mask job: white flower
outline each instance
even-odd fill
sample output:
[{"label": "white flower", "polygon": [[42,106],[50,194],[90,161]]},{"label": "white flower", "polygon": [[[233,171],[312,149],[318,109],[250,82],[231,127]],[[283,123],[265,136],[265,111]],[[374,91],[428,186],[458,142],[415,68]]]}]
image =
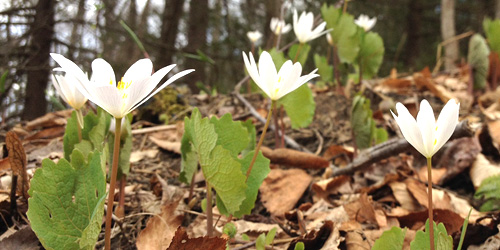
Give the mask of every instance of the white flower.
[{"label": "white flower", "polygon": [[436,122],[432,108],[427,100],[423,99],[420,105],[420,109],[416,121],[404,105],[400,103],[396,103],[397,116],[391,111],[392,114],[398,124],[403,135],[408,142],[418,151],[423,155],[428,158],[432,157],[449,139],[453,133],[458,122],[459,108],[460,104],[452,99],[444,106]]},{"label": "white flower", "polygon": [[333,46],[334,45],[333,40],[333,39],[330,33],[327,33],[326,36],[327,41],[330,46]]},{"label": "white flower", "polygon": [[377,20],[376,16],[371,19],[366,15],[362,14],[354,21],[355,23],[355,24],[367,31],[373,28]]},{"label": "white flower", "polygon": [[258,31],[249,31],[248,33],[247,31],[247,36],[251,42],[255,44],[262,36],[262,34]]},{"label": "white flower", "polygon": [[[90,82],[75,81],[75,84],[82,94],[97,105],[105,110],[116,118],[122,118],[171,83],[194,70],[185,70],[174,75],[154,91],[158,84],[171,69],[175,67],[175,64],[163,68],[157,71],[152,75],[153,66],[150,59],[143,59],[139,60],[130,67],[118,83],[116,83],[115,75],[111,65],[104,60],[99,58],[92,61],[92,76]],[[78,79],[83,79],[85,75],[81,69],[73,62],[59,54],[51,53],[52,58],[61,66],[64,71],[74,76]]]},{"label": "white flower", "polygon": [[270,27],[274,34],[277,36],[281,34],[285,34],[289,32],[291,29],[292,28],[290,24],[286,24],[284,20],[280,20],[279,18],[275,18],[273,17],[270,22]]},{"label": "white flower", "polygon": [[246,68],[250,76],[259,87],[273,100],[277,100],[296,89],[313,78],[320,76],[314,73],[318,70],[317,69],[313,70],[310,74],[301,76],[302,71],[302,67],[300,63],[292,64],[291,60],[285,61],[278,73],[271,56],[268,52],[265,51],[260,55],[258,67],[255,61],[253,55],[249,52],[250,61],[244,52],[243,56]]},{"label": "white flower", "polygon": [[[57,92],[65,102],[69,104],[73,109],[77,110],[81,109],[88,99],[78,90],[75,83],[81,81],[86,83],[90,82],[86,76],[79,80],[75,79],[77,78],[71,74],[65,72],[60,68],[56,68],[54,74],[52,74],[52,82]],[[60,73],[65,73],[64,76]]]},{"label": "white flower", "polygon": [[299,18],[297,12],[298,11],[294,10],[293,21],[293,28],[296,35],[300,43],[305,43],[318,37],[331,30],[324,31],[327,22],[323,22],[313,29],[314,21],[314,16],[312,12],[302,12]]}]

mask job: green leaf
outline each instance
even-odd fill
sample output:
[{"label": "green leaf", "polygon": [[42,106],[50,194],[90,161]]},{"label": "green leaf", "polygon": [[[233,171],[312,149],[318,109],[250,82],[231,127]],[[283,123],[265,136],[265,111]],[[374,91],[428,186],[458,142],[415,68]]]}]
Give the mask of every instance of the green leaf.
[{"label": "green leaf", "polygon": [[201,116],[198,109],[194,109],[192,114],[192,118],[185,117],[184,122],[184,132],[183,136],[181,140],[181,154],[182,158],[181,165],[181,172],[179,177],[180,181],[185,183],[190,184],[193,176],[196,171],[197,171],[198,167],[198,157],[192,146],[191,141],[192,136],[193,132],[193,128],[192,121],[194,116]]},{"label": "green leaf", "polygon": [[266,245],[271,245],[271,244],[274,240],[276,234],[277,228],[273,228],[267,233],[265,241]]},{"label": "green leaf", "polygon": [[473,208],[471,207],[467,216],[464,221],[462,228],[461,233],[459,244],[457,248],[457,250],[461,250],[466,233],[468,224],[469,223],[469,219]]},{"label": "green leaf", "polygon": [[242,123],[242,124],[247,130],[249,141],[248,145],[247,146],[241,153],[242,157],[244,157],[251,151],[255,149],[256,145],[256,130],[254,125],[253,124],[251,119],[248,119],[248,120]]},{"label": "green leaf", "polygon": [[243,150],[247,147],[250,141],[248,134],[247,128],[243,126],[241,122],[237,121],[238,122],[233,121],[231,114],[227,113],[218,120],[215,116],[209,121],[214,125],[215,131],[217,134],[217,145],[220,145],[231,152],[235,158]]},{"label": "green leaf", "polygon": [[[132,150],[132,143],[131,124],[129,118],[125,117],[122,121],[121,127],[120,144],[118,170],[117,179],[120,179],[122,175],[128,175],[130,170],[130,157]],[[112,163],[114,146],[115,133],[110,133],[108,139],[108,145],[110,154],[109,155],[109,165],[113,164]]]},{"label": "green leaf", "polygon": [[228,223],[226,223],[223,228],[223,233],[229,236],[231,239],[235,237],[237,232],[237,229],[234,223],[230,222]]},{"label": "green leaf", "polygon": [[486,41],[480,34],[476,34],[472,36],[469,42],[468,58],[468,62],[471,67],[473,71],[474,81],[474,88],[477,89],[484,88],[486,84],[489,67],[489,57],[490,51],[486,43]]},{"label": "green leaf", "polygon": [[323,81],[328,82],[334,81],[333,80],[333,66],[328,64],[328,61],[326,57],[315,54],[314,56],[314,60],[316,68],[318,68],[318,73]]},{"label": "green leaf", "polygon": [[374,125],[373,127],[373,133],[375,144],[378,144],[384,142],[388,140],[388,132],[383,128],[376,128]]},{"label": "green leaf", "polygon": [[[259,188],[267,176],[270,172],[270,160],[264,157],[261,152],[259,152],[249,177],[247,181],[247,187],[245,191],[245,198],[241,205],[239,210],[233,213],[235,217],[239,218],[245,215],[251,214],[252,209],[254,208],[258,193]],[[238,160],[241,165],[241,172],[245,174],[247,171],[254,153],[254,151],[252,151],[243,158]]]},{"label": "green leaf", "polygon": [[488,42],[490,46],[490,49],[498,54],[500,54],[500,19],[491,20],[490,18],[486,18],[483,22],[483,26]]},{"label": "green leaf", "polygon": [[147,54],[147,53],[142,43],[138,37],[132,29],[122,20],[119,21],[120,25],[126,30],[137,45],[141,51],[142,52]]},{"label": "green leaf", "polygon": [[406,232],[406,227],[404,230],[398,227],[392,227],[390,230],[384,231],[380,238],[376,240],[372,250],[402,250],[403,248],[404,241]]},{"label": "green leaf", "polygon": [[306,44],[295,44],[291,46],[288,52],[288,56],[292,61],[293,62],[298,62],[302,65],[305,65],[306,62],[308,57],[309,52],[311,48],[310,45]]},{"label": "green leaf", "polygon": [[[245,183],[246,177],[241,171],[241,166],[239,162],[232,157],[230,152],[218,144],[210,155],[210,157],[203,162],[199,161],[206,181],[214,188],[217,193],[217,195],[224,204],[225,207],[230,214],[233,214],[238,211],[245,198],[245,191],[247,188],[247,184]],[[199,153],[199,158],[203,160],[203,152]]]},{"label": "green leaf", "polygon": [[243,234],[241,235],[242,239],[242,240],[246,241],[250,241],[250,239],[248,235],[247,234]]},{"label": "green leaf", "polygon": [[28,201],[29,207],[27,214],[32,228],[46,249],[93,249],[101,229],[101,224],[104,211],[104,201],[106,193],[105,179],[102,169],[100,155],[98,151],[88,155],[88,163],[80,151],[74,150],[71,156],[71,163],[64,159],[59,160],[57,164],[48,159],[43,160],[42,167],[36,171],[31,181],[31,186],[29,191],[30,197]]},{"label": "green leaf", "polygon": [[326,4],[322,6],[321,10],[323,18],[327,24],[327,28],[334,29],[330,32],[334,44],[338,50],[338,55],[341,62],[352,63],[358,54],[359,50],[359,45],[360,41],[359,36],[355,35],[358,31],[358,26],[354,22],[354,17],[347,13],[343,13],[340,8],[336,8],[332,6],[327,6]]},{"label": "green leaf", "polygon": [[353,63],[358,55],[360,51],[360,47],[359,46],[360,40],[359,36],[355,35],[351,36],[342,36],[338,42],[337,50],[339,59],[341,63]]},{"label": "green leaf", "polygon": [[361,43],[358,58],[359,56],[359,61],[362,71],[363,77],[369,79],[376,75],[378,71],[383,60],[384,52],[385,50],[382,38],[376,33],[372,32],[369,32],[364,35]]},{"label": "green leaf", "polygon": [[265,250],[265,247],[266,243],[265,245],[266,238],[264,233],[263,233],[261,234],[260,234],[256,240],[255,245],[257,250]]},{"label": "green leaf", "polygon": [[372,142],[372,133],[374,125],[374,122],[372,118],[372,112],[370,108],[370,100],[366,98],[360,94],[359,94],[354,97],[353,102],[351,113],[351,127],[355,136],[356,146],[361,149],[367,148],[371,146]]},{"label": "green leaf", "polygon": [[305,246],[303,242],[297,242],[295,245],[294,250],[305,250]]},{"label": "green leaf", "polygon": [[[436,227],[436,222],[433,222],[434,226],[434,243],[436,247],[435,250],[452,250],[453,245],[453,241],[451,237],[447,233],[446,229],[443,223],[439,223]],[[410,244],[410,250],[430,250],[429,224],[429,220],[427,220],[425,226],[425,232],[421,231],[417,231],[415,238]]]},{"label": "green leaf", "polygon": [[[92,146],[91,152],[95,149],[102,150],[104,146],[104,141],[105,135],[109,126],[110,118],[102,109],[98,109],[98,115],[90,111],[84,118],[84,126],[82,130],[82,140],[90,141]],[[76,111],[73,111],[71,117],[68,119],[64,136],[63,137],[64,151],[65,159],[70,160],[70,156],[76,144],[80,143],[78,135],[78,121]]]},{"label": "green leaf", "polygon": [[278,104],[283,105],[284,108],[291,121],[292,128],[303,128],[308,126],[313,120],[316,106],[314,100],[311,89],[307,85],[307,83],[278,100]]},{"label": "green leaf", "polygon": [[486,201],[480,208],[481,211],[492,211],[500,209],[500,175],[495,175],[490,177],[489,177],[482,181],[480,187],[476,191],[474,197],[478,199],[481,198],[485,199]]},{"label": "green leaf", "polygon": [[276,48],[272,48],[272,49],[268,51],[268,52],[272,58],[275,65],[278,70],[281,68],[281,67],[287,60],[284,55],[283,52],[279,51],[276,50]]}]

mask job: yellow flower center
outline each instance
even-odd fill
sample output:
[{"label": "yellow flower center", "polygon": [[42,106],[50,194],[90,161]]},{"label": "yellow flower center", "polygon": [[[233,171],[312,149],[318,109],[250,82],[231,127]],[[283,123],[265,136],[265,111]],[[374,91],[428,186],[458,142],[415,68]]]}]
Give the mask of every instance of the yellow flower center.
[{"label": "yellow flower center", "polygon": [[132,82],[133,81],[128,82],[124,82],[122,77],[122,79],[117,83],[117,86],[116,86],[119,91],[123,92],[123,93],[122,98],[122,99],[126,99],[128,96],[128,94],[124,92],[126,90],[131,86]]}]

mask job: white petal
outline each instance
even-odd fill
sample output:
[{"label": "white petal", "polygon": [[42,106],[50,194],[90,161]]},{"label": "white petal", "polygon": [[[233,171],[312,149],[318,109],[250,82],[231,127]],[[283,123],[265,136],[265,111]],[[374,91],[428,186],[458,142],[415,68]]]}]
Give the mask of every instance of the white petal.
[{"label": "white petal", "polygon": [[110,85],[116,87],[116,78],[113,70],[110,64],[103,59],[100,58],[96,59],[92,62],[92,72],[91,81],[93,84],[97,84],[99,86],[103,86]]},{"label": "white petal", "polygon": [[432,156],[435,143],[435,139],[436,123],[434,115],[433,110],[428,101],[424,99],[421,101],[420,108],[419,112],[418,112],[416,121],[422,135],[422,139],[424,148],[425,148],[426,154]]},{"label": "white petal", "polygon": [[140,59],[129,68],[124,75],[122,81],[126,83],[133,82],[142,79],[150,77],[153,69],[153,65],[150,59]]},{"label": "white petal", "polygon": [[394,118],[398,124],[400,128],[401,132],[406,140],[419,152],[426,157],[431,157],[427,155],[425,150],[423,146],[422,137],[420,130],[417,125],[417,123],[413,117],[404,105],[400,103],[396,103],[396,108],[398,115],[397,117],[391,110],[391,112]]},{"label": "white petal", "polygon": [[437,128],[436,135],[437,143],[434,150],[436,152],[447,142],[452,135],[458,123],[459,109],[460,104],[456,104],[456,100],[452,99],[447,102],[447,103],[443,108],[439,116],[436,124]]},{"label": "white petal", "polygon": [[[265,51],[261,53],[259,60],[259,64],[258,64],[260,80],[259,81],[261,85],[258,86],[260,87],[265,86],[265,90],[263,89],[265,91],[273,91],[277,78],[277,74],[276,67],[273,62],[272,58],[268,52]],[[270,93],[265,93],[268,94]]]},{"label": "white petal", "polygon": [[117,118],[121,118],[127,114],[122,111],[124,102],[118,91],[116,87],[111,85],[105,85],[103,86],[98,86],[93,89],[92,97],[90,100],[102,108],[114,117]]},{"label": "white petal", "polygon": [[195,70],[191,69],[189,70],[185,70],[180,72],[176,74],[170,78],[158,88],[153,92],[149,95],[145,97],[142,101],[135,105],[126,112],[128,113],[130,112],[148,100],[157,93],[170,84],[176,80],[194,71]]},{"label": "white petal", "polygon": [[66,73],[70,73],[80,81],[83,83],[88,82],[88,78],[84,72],[73,62],[70,60],[59,54],[54,53],[50,53],[51,57],[57,62]]},{"label": "white petal", "polygon": [[278,99],[295,90],[299,86],[295,86],[296,83],[299,79],[302,72],[302,67],[300,63],[297,63],[293,64],[289,59],[289,65],[284,71],[283,66],[279,73],[280,77],[284,78],[282,81],[282,85],[279,90],[278,97],[277,96]]},{"label": "white petal", "polygon": [[60,86],[60,84],[57,78],[63,77],[61,76],[60,76],[52,74],[51,76],[52,80],[52,83],[60,97],[67,103],[71,106],[71,105],[67,98],[66,97],[65,93],[62,90]]}]

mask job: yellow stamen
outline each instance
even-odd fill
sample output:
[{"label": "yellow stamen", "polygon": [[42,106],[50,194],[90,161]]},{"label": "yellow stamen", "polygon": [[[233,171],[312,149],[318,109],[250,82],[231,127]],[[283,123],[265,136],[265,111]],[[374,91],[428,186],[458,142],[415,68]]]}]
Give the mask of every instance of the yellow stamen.
[{"label": "yellow stamen", "polygon": [[437,143],[437,139],[435,139],[434,143],[434,147]]},{"label": "yellow stamen", "polygon": [[132,82],[127,82],[129,83],[123,82],[123,77],[118,83],[117,85],[117,89],[122,90],[128,89],[130,86]]}]

